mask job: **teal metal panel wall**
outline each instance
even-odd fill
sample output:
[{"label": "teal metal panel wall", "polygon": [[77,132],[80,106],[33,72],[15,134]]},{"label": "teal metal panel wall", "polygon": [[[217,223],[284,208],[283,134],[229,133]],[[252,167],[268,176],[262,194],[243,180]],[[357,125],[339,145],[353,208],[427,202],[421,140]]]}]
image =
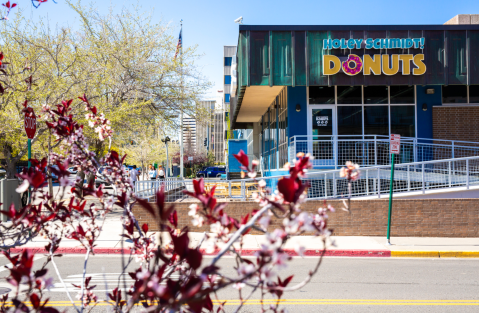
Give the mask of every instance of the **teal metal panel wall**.
[{"label": "teal metal panel wall", "polygon": [[328,85],[328,77],[323,75],[323,63],[322,59],[323,51],[323,40],[328,38],[328,32],[324,31],[325,32],[308,32],[307,41],[307,66],[308,66],[307,70],[309,85]]},{"label": "teal metal panel wall", "polygon": [[273,46],[273,58],[272,62],[273,66],[273,84],[276,85],[292,86],[292,59],[291,32],[273,32],[272,36]]},{"label": "teal metal panel wall", "polygon": [[306,86],[306,45],[305,47],[306,41],[306,32],[302,31],[293,31],[294,37],[294,70],[295,86]]},{"label": "teal metal panel wall", "polygon": [[447,75],[448,80],[447,84],[451,85],[456,84],[467,84],[467,68],[466,45],[466,32],[462,31],[446,31],[447,45],[448,43],[447,52],[448,61],[447,63],[448,77]]},{"label": "teal metal panel wall", "polygon": [[444,53],[445,46],[444,35],[444,31],[426,31],[425,34],[425,62],[427,69],[425,74],[426,78],[426,83],[431,85],[438,84],[442,85],[445,84],[445,77],[444,73],[445,63],[445,51]]},{"label": "teal metal panel wall", "polygon": [[468,65],[469,71],[469,76],[470,84],[479,84],[479,57],[477,54],[479,51],[479,31],[468,31],[469,39],[468,37],[469,43],[469,59],[470,64]]},{"label": "teal metal panel wall", "polygon": [[269,85],[270,68],[269,45],[269,32],[250,32],[250,39],[251,49],[250,53],[251,57],[250,62],[251,62],[250,69],[250,79],[251,85]]},{"label": "teal metal panel wall", "polygon": [[[315,85],[427,85],[479,84],[479,30],[457,30],[457,28],[449,30],[410,30],[398,29],[392,26],[390,30],[361,30],[357,27],[353,30],[347,30],[344,26],[337,30],[319,30],[303,31],[296,27],[290,31],[241,31],[238,43],[238,60],[239,86],[258,85],[306,86]],[[352,77],[339,73],[330,77],[322,75],[323,69],[322,57],[324,53],[332,53],[339,56],[345,56],[351,53],[360,55],[367,54],[425,54],[424,62],[427,68],[426,74],[418,76],[397,74],[392,76],[380,75],[357,75]],[[341,49],[323,50],[323,40],[329,38],[418,38],[425,37],[425,49],[416,48],[404,49]]]}]

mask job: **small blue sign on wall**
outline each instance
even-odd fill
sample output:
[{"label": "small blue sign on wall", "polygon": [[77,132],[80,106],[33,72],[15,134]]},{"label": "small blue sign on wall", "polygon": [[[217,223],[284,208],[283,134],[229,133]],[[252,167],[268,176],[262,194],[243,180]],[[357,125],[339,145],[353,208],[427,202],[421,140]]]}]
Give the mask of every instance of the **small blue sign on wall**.
[{"label": "small blue sign on wall", "polygon": [[237,140],[228,140],[228,164],[229,172],[241,172],[241,165],[236,159],[233,155],[238,154],[242,149],[244,153],[247,153],[247,140],[241,140],[235,139]]}]

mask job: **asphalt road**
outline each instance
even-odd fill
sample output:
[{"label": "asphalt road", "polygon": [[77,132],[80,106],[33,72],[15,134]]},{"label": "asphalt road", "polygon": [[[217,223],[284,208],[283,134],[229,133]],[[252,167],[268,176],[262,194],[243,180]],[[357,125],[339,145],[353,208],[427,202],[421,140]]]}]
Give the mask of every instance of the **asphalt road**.
[{"label": "asphalt road", "polygon": [[[326,258],[318,273],[308,285],[301,290],[286,293],[282,305],[290,312],[452,312],[479,312],[479,259],[438,259],[342,258]],[[100,255],[91,257],[88,266],[88,275],[93,276],[92,283],[98,285],[95,289],[99,299],[106,299],[105,290],[115,288],[121,268],[120,256],[110,256]],[[71,255],[58,258],[57,262],[65,282],[80,284],[84,257]],[[293,285],[301,281],[309,270],[314,267],[316,258],[294,258],[289,267],[282,271],[282,278],[294,274]],[[49,275],[55,277],[55,286],[46,294],[63,309],[68,309],[64,305],[68,299],[62,286],[50,266]],[[251,303],[243,307],[242,312],[260,312],[259,299],[261,294],[257,291],[251,298]],[[237,300],[237,291],[231,287],[218,294],[220,300]],[[221,266],[228,275],[234,277],[233,259],[227,258],[221,261]],[[104,305],[95,308],[92,312],[108,312],[108,307]],[[38,256],[35,264],[41,265],[46,258]],[[233,303],[227,306],[227,312],[233,312],[236,307]],[[4,277],[9,273],[1,266],[0,277]],[[0,265],[8,264],[3,256],[0,260]],[[0,291],[7,286],[2,278]],[[69,288],[75,298],[76,290]],[[71,305],[67,311],[73,312]],[[210,258],[203,261],[208,263]],[[245,294],[249,293],[246,288]]]}]

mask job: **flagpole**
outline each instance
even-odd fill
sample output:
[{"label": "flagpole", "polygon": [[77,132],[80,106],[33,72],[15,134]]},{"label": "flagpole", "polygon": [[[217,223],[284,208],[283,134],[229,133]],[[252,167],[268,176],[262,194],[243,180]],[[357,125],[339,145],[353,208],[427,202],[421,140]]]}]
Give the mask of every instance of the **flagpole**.
[{"label": "flagpole", "polygon": [[181,83],[180,114],[180,129],[181,127],[180,134],[180,178],[184,178],[184,160],[183,162],[184,157],[183,136],[183,103],[182,98],[184,93],[183,86],[183,51],[182,53],[183,47],[182,28],[182,24],[183,20],[181,18],[180,23],[181,26],[180,31],[181,40],[180,53],[180,62],[181,68],[180,66],[181,74]]}]

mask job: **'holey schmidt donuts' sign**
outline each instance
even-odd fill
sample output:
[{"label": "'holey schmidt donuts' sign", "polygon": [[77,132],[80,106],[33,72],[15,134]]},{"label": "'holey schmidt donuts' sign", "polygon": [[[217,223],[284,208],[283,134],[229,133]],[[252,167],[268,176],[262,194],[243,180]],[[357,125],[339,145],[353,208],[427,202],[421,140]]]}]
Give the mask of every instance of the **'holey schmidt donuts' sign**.
[{"label": "'holey schmidt donuts' sign", "polygon": [[[404,75],[423,75],[426,71],[426,67],[424,63],[424,54],[394,54],[390,55],[386,54],[375,54],[371,55],[367,54],[360,56],[353,54],[344,57],[340,56],[330,55],[323,54],[323,75],[332,75],[336,74],[341,70],[346,74],[352,76],[356,75],[362,72],[365,75],[394,75],[400,72]],[[377,39],[367,38],[366,40],[362,39],[327,39],[323,40],[323,50],[338,49],[408,49],[412,48],[417,49],[424,49],[424,38],[401,38],[385,39],[381,38]]]}]

